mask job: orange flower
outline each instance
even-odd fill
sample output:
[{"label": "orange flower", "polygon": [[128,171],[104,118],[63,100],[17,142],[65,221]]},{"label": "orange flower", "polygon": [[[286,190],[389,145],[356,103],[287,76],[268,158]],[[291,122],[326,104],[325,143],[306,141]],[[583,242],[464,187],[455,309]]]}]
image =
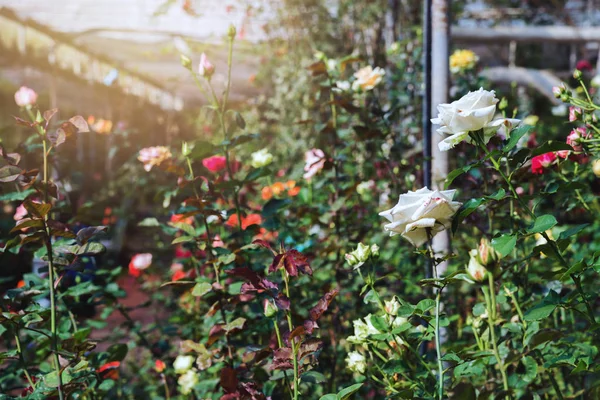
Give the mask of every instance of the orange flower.
[{"label": "orange flower", "polygon": [[165,369],[166,368],[166,364],[162,361],[160,360],[156,360],[155,363],[155,369],[158,373],[162,373]]},{"label": "orange flower", "polygon": [[270,200],[273,196],[273,193],[271,187],[268,186],[263,188],[261,192],[262,199],[266,201]]},{"label": "orange flower", "polygon": [[290,197],[294,197],[298,195],[301,189],[300,187],[295,187],[289,190],[288,189],[288,194]]},{"label": "orange flower", "polygon": [[296,181],[294,180],[288,180],[290,181],[286,182],[286,187],[289,189],[293,189],[296,185]]},{"label": "orange flower", "polygon": [[[242,226],[242,230],[244,230],[248,227],[252,225],[259,225],[263,222],[260,214],[250,214],[245,217],[241,217]],[[227,219],[226,225],[233,227],[238,227],[239,223],[237,214],[233,214]]]},{"label": "orange flower", "polygon": [[271,187],[272,190],[274,195],[277,196],[281,195],[285,190],[286,189],[285,185],[281,182],[275,182]]},{"label": "orange flower", "polygon": [[17,284],[17,288],[21,288],[25,286],[25,282],[24,280],[20,280]]},{"label": "orange flower", "polygon": [[194,221],[194,220],[193,216],[189,216],[187,217],[186,218],[184,214],[173,214],[170,219],[171,223],[176,223],[180,222],[184,223],[188,225],[193,225]]}]

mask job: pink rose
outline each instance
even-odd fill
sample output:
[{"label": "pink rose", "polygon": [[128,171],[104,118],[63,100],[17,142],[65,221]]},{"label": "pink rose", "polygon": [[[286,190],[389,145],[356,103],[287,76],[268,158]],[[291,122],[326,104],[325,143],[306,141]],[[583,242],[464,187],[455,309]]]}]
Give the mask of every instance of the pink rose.
[{"label": "pink rose", "polygon": [[578,107],[571,106],[569,109],[569,121],[572,122],[576,121],[581,118],[582,114],[582,110]]},{"label": "pink rose", "polygon": [[146,147],[139,151],[138,160],[142,162],[146,171],[150,171],[153,166],[157,166],[164,162],[172,157],[170,150],[164,146]]},{"label": "pink rose", "polygon": [[15,94],[14,96],[16,104],[21,107],[29,107],[35,104],[39,95],[34,91],[34,90],[24,86],[22,86]]},{"label": "pink rose", "polygon": [[543,174],[545,168],[549,167],[553,164],[556,159],[556,155],[554,152],[550,152],[534,157],[533,157],[532,161],[531,170],[533,174]]},{"label": "pink rose", "polygon": [[303,178],[308,180],[310,179],[321,170],[323,169],[325,162],[325,155],[323,151],[319,149],[313,149],[305,152],[305,161],[306,163],[304,169],[305,173]]},{"label": "pink rose", "polygon": [[213,157],[206,158],[202,160],[202,162],[203,166],[207,168],[209,171],[213,172],[217,172],[226,168],[226,157],[222,156],[211,156]]},{"label": "pink rose", "polygon": [[27,214],[28,213],[23,204],[22,204],[18,206],[13,217],[15,221],[18,221],[24,218]]}]

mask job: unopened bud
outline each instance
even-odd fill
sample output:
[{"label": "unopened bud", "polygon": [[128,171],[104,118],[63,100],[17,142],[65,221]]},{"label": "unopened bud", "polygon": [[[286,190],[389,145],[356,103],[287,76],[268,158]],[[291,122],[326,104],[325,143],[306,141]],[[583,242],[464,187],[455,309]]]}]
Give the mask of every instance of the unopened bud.
[{"label": "unopened bud", "polygon": [[560,99],[564,102],[568,102],[569,100],[569,95],[567,93],[563,93],[560,95]]},{"label": "unopened bud", "polygon": [[554,86],[552,89],[553,94],[555,98],[560,98],[563,92],[562,88],[559,86]]},{"label": "unopened bud", "polygon": [[236,35],[237,32],[235,26],[232,24],[231,24],[228,29],[228,37],[233,39]]},{"label": "unopened bud", "polygon": [[488,272],[484,266],[479,263],[477,254],[478,252],[475,248],[469,252],[470,258],[467,268],[467,272],[474,280],[478,282],[482,282],[486,277]]},{"label": "unopened bud", "polygon": [[592,166],[593,172],[596,177],[600,177],[600,159],[596,159],[593,163]]},{"label": "unopened bud", "polygon": [[507,108],[508,104],[507,98],[503,97],[500,102],[498,106],[498,108],[499,110],[503,110]]},{"label": "unopened bud", "polygon": [[576,80],[580,80],[582,77],[582,72],[580,70],[576,69],[573,73],[573,78],[578,79]]},{"label": "unopened bud", "polygon": [[264,315],[268,318],[272,318],[276,315],[278,310],[276,305],[274,304],[272,300],[268,299],[265,299],[263,303],[264,313]]},{"label": "unopened bud", "polygon": [[494,265],[498,260],[500,256],[496,251],[491,245],[491,244],[487,238],[482,238],[479,245],[477,253],[477,261],[486,268]]},{"label": "unopened bud", "polygon": [[183,143],[182,141],[182,151],[181,149],[182,154],[184,157],[188,157],[191,153],[191,149],[188,143],[189,142],[184,141]]},{"label": "unopened bud", "polygon": [[182,66],[187,69],[190,70],[192,69],[192,62],[190,58],[185,55],[181,54],[180,57],[180,61]]}]

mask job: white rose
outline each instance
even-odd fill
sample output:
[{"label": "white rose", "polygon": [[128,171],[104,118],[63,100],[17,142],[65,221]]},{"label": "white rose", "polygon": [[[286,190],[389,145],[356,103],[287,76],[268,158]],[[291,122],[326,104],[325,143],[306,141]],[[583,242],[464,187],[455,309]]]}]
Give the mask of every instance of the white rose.
[{"label": "white rose", "polygon": [[478,282],[482,282],[486,276],[487,272],[486,268],[478,262],[477,257],[478,253],[477,249],[474,249],[469,252],[470,258],[467,268],[468,273],[474,280]]},{"label": "white rose", "polygon": [[600,87],[600,75],[597,75],[593,77],[591,81],[591,85],[594,87]]},{"label": "white rose", "polygon": [[384,309],[385,307],[385,312],[390,315],[393,316],[397,315],[398,311],[400,307],[400,304],[396,298],[394,297],[392,300],[383,302],[385,303]]},{"label": "white rose", "polygon": [[377,334],[382,333],[375,328],[372,324],[371,320],[372,314],[370,314],[365,317],[366,324],[362,319],[360,319],[353,321],[354,329],[354,335],[347,338],[348,341],[352,343],[360,344],[366,341],[369,335]]},{"label": "white rose", "polygon": [[194,361],[194,357],[190,355],[190,356],[178,355],[174,361],[173,366],[173,367],[176,373],[181,374],[182,374],[191,369],[193,365]]},{"label": "white rose", "polygon": [[362,68],[354,74],[355,80],[352,86],[353,90],[358,91],[358,90],[367,91],[371,90],[381,82],[385,74],[385,70],[381,67],[377,67],[373,69],[370,65],[366,67]]},{"label": "white rose", "polygon": [[452,200],[456,190],[437,191],[437,190],[432,191],[427,188],[423,188],[415,192],[411,191],[405,194],[400,195],[398,203],[392,209],[381,212],[379,215],[386,218],[390,223],[384,226],[385,230],[390,232],[390,236],[400,234],[417,247],[428,241],[428,230],[430,230],[432,237],[450,226],[452,218],[462,204]]},{"label": "white rose", "polygon": [[268,152],[268,149],[264,148],[251,154],[251,163],[252,167],[257,168],[263,167],[268,165],[272,163],[273,159],[273,155]]},{"label": "white rose", "polygon": [[341,90],[342,91],[347,91],[351,89],[351,83],[348,81],[337,81],[336,84],[337,88]]},{"label": "white rose", "polygon": [[347,368],[353,372],[361,373],[365,373],[367,365],[366,363],[366,359],[360,352],[354,351],[349,353],[346,359]]},{"label": "white rose", "polygon": [[438,144],[440,151],[447,151],[463,141],[471,142],[469,133],[484,129],[484,143],[487,143],[491,137],[493,137],[498,130],[504,127],[511,129],[513,125],[518,124],[519,120],[502,118],[492,121],[496,111],[496,105],[499,101],[495,96],[495,91],[487,91],[481,88],[477,91],[468,93],[460,99],[448,104],[440,104],[438,107],[438,117],[431,120],[432,123],[441,126],[436,131],[442,135],[451,135]]},{"label": "white rose", "polygon": [[197,372],[193,370],[189,370],[178,378],[178,384],[180,388],[180,392],[185,395],[191,393],[194,387],[198,382],[199,380]]}]

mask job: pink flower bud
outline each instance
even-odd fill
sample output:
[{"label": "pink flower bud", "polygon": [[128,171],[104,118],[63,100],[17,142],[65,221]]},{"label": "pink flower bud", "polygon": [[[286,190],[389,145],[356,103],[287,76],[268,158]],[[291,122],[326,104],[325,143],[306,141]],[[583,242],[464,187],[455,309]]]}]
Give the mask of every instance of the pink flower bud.
[{"label": "pink flower bud", "polygon": [[208,59],[205,53],[202,53],[201,55],[198,72],[200,76],[205,76],[203,77],[209,78],[214,74],[215,68],[211,62]]},{"label": "pink flower bud", "polygon": [[582,117],[582,110],[578,107],[571,106],[570,108],[569,106],[569,121],[572,122],[576,121]]},{"label": "pink flower bud", "polygon": [[14,96],[16,104],[21,107],[29,107],[35,104],[37,100],[38,96],[34,90],[24,86],[22,86],[15,94]]}]

